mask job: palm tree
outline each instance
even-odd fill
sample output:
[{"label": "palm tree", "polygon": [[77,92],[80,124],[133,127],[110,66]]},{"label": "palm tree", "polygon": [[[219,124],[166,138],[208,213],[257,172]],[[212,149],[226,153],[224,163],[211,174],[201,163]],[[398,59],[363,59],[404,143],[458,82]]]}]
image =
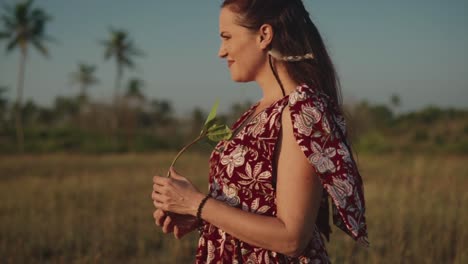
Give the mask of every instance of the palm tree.
[{"label": "palm tree", "polygon": [[8,87],[4,86],[0,86],[0,108],[3,109],[7,104],[7,100],[4,96],[3,94],[8,91]]},{"label": "palm tree", "polygon": [[151,113],[154,118],[155,122],[158,126],[162,126],[167,125],[173,121],[173,107],[170,101],[164,99],[160,100],[153,99],[150,103],[151,111]]},{"label": "palm tree", "polygon": [[396,111],[401,105],[401,99],[399,95],[394,93],[395,94],[392,94],[390,99],[391,105],[394,109],[395,113]]},{"label": "palm tree", "polygon": [[105,59],[107,60],[111,58],[111,57],[115,58],[117,69],[116,81],[115,82],[114,100],[118,98],[120,90],[122,77],[123,77],[123,71],[125,67],[131,69],[135,67],[133,57],[138,56],[142,56],[143,54],[134,44],[130,38],[128,33],[124,30],[120,29],[117,30],[112,28],[111,27],[109,31],[110,35],[108,40],[101,41],[101,43],[105,48]]},{"label": "palm tree", "polygon": [[141,90],[143,89],[145,85],[143,80],[137,78],[133,78],[131,79],[130,79],[127,86],[127,90],[125,96],[129,98],[136,98],[140,100],[144,100],[144,96]]},{"label": "palm tree", "polygon": [[89,87],[98,83],[99,81],[95,75],[96,67],[93,65],[91,65],[83,63],[79,63],[78,66],[78,70],[75,72],[71,73],[71,77],[70,80],[72,84],[76,84],[79,85],[80,89],[80,93],[79,97],[84,99],[85,101],[87,98],[87,91]]},{"label": "palm tree", "polygon": [[135,138],[139,120],[142,112],[142,107],[145,101],[145,97],[143,93],[142,94],[142,89],[145,85],[143,80],[137,78],[133,78],[128,81],[128,83],[124,98],[125,100],[125,108],[123,113],[124,119],[123,118],[127,141],[127,145],[130,149],[134,144]]},{"label": "palm tree", "polygon": [[48,56],[48,50],[44,45],[44,41],[52,39],[45,34],[45,24],[50,21],[51,17],[43,10],[32,6],[33,0],[20,2],[13,6],[4,6],[2,20],[4,28],[0,32],[0,40],[7,40],[6,50],[9,52],[18,47],[20,51],[21,55],[19,66],[17,89],[17,95],[15,107],[15,113],[18,148],[19,152],[23,152],[24,148],[24,137],[23,133],[21,109],[24,81],[25,64],[27,56],[28,46],[32,44],[43,56]]},{"label": "palm tree", "polygon": [[0,124],[1,126],[3,122],[5,117],[8,101],[6,97],[4,97],[4,93],[9,90],[8,89],[6,86],[0,86]]}]

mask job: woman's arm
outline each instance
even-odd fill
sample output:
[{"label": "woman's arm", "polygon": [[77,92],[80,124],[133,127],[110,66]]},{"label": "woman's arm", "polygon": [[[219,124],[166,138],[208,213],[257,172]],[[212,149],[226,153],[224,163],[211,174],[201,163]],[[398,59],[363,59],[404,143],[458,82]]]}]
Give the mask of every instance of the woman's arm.
[{"label": "woman's arm", "polygon": [[[233,236],[252,245],[292,256],[300,255],[311,238],[322,195],[322,187],[320,181],[313,168],[299,147],[294,137],[289,109],[287,106],[282,114],[282,133],[279,151],[277,174],[277,195],[276,199],[277,207],[277,217],[264,216],[244,211],[230,206],[214,199],[208,199],[202,211],[202,218]],[[182,187],[187,183],[182,183],[180,189],[177,182],[184,182],[185,178],[173,173],[174,179],[157,178],[155,188],[160,190],[161,194],[156,193],[154,198],[156,206],[165,210],[196,215],[198,205],[204,196],[197,191],[188,194],[190,187]],[[165,197],[164,193],[171,193],[175,193],[171,198]],[[167,186],[172,186],[173,190],[166,190]],[[159,183],[164,181],[169,183]]]}]

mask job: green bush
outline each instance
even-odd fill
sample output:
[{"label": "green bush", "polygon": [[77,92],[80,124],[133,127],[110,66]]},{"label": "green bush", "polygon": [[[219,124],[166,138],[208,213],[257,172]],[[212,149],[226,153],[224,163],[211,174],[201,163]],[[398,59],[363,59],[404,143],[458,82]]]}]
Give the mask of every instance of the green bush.
[{"label": "green bush", "polygon": [[362,136],[357,142],[357,144],[355,144],[356,149],[361,152],[370,153],[387,153],[393,151],[393,147],[391,143],[389,142],[389,138],[386,137],[380,133],[376,132],[372,132]]}]

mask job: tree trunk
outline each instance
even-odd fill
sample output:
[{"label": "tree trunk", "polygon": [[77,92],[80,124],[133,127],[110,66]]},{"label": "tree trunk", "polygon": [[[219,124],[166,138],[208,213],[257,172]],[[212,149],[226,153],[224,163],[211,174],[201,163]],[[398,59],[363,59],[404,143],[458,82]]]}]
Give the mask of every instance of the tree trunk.
[{"label": "tree trunk", "polygon": [[21,45],[21,56],[18,75],[17,94],[15,111],[16,131],[18,152],[23,154],[24,150],[24,135],[22,123],[22,101],[24,82],[25,65],[26,61],[27,54],[27,50],[25,45]]},{"label": "tree trunk", "polygon": [[123,73],[122,65],[118,60],[117,63],[117,73],[116,77],[115,86],[114,97],[116,103],[119,99],[120,95],[121,82]]},{"label": "tree trunk", "polygon": [[83,98],[87,97],[86,96],[86,85],[82,83],[80,85],[80,96]]},{"label": "tree trunk", "polygon": [[111,124],[112,122],[113,138],[113,142],[116,149],[116,151],[119,147],[119,137],[120,133],[119,133],[121,122],[121,108],[120,89],[123,72],[122,65],[116,58],[117,62],[117,71],[115,83],[114,98],[114,109]]}]

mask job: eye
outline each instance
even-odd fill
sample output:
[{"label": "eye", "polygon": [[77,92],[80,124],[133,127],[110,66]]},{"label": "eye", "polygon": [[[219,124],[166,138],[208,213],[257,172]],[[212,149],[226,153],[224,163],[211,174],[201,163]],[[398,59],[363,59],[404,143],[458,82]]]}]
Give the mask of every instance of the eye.
[{"label": "eye", "polygon": [[220,36],[223,40],[227,40],[231,38],[232,37],[224,33],[221,33]]}]

